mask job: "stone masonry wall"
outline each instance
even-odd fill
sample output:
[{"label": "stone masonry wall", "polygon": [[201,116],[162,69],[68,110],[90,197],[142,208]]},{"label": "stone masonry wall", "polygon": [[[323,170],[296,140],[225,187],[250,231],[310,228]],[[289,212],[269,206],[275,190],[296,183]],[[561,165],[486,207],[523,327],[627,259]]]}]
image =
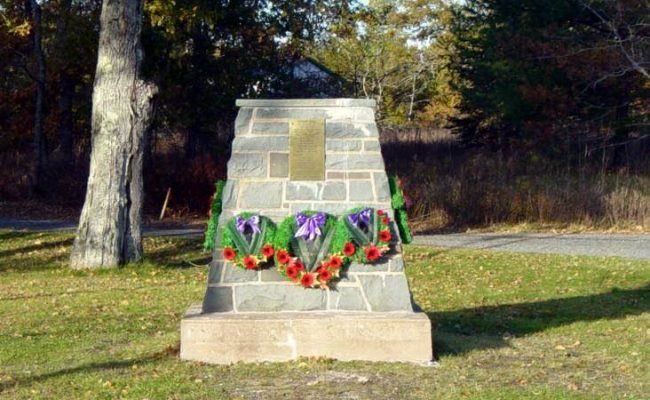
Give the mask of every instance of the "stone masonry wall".
[{"label": "stone masonry wall", "polygon": [[[317,210],[339,215],[352,207],[365,206],[386,210],[391,216],[390,193],[374,117],[375,101],[348,99],[316,99],[312,100],[240,100],[236,103],[240,108],[235,125],[235,138],[232,145],[232,154],[228,166],[228,178],[223,195],[223,210],[219,220],[222,227],[232,216],[244,211],[259,212],[278,223],[288,216],[303,210]],[[405,275],[400,243],[395,243],[399,253],[391,256],[382,264],[371,266],[353,264],[346,270],[334,290],[305,289],[290,282],[273,268],[260,271],[248,271],[233,267],[222,259],[219,230],[203,308],[204,312],[312,311],[412,311],[410,296]],[[307,119],[323,117],[326,121],[326,179],[322,181],[289,181],[289,120],[294,119]]]}]

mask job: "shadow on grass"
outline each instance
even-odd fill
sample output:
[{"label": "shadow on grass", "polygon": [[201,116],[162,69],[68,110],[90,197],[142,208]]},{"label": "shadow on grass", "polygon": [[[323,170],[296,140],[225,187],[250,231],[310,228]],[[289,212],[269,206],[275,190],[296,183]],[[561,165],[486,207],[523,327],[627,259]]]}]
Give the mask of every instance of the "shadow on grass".
[{"label": "shadow on grass", "polygon": [[[145,256],[147,260],[163,268],[189,268],[198,265],[204,265],[210,262],[212,256],[208,253],[204,253],[202,247],[202,241],[194,239],[176,239],[173,246],[167,246],[151,250],[145,252]],[[174,258],[177,258],[177,261],[169,261]]]},{"label": "shadow on grass", "polygon": [[577,322],[620,318],[650,312],[650,284],[640,288],[623,290],[615,289],[606,293],[533,302],[480,307],[451,311],[426,313],[435,325],[435,347],[437,355],[460,355],[470,351],[507,346],[507,336],[524,336],[556,327]]},{"label": "shadow on grass", "polygon": [[17,231],[13,230],[0,230],[0,241],[20,239],[26,239],[39,234],[38,232]]},{"label": "shadow on grass", "polygon": [[0,251],[0,258],[9,257],[22,253],[26,253],[36,251],[40,251],[62,246],[70,246],[73,242],[73,238],[64,239],[53,241],[43,242],[39,244],[31,244],[27,246],[22,247],[13,249]]},{"label": "shadow on grass", "polygon": [[177,357],[179,350],[178,348],[168,348],[162,351],[138,358],[123,360],[114,360],[102,362],[94,362],[69,368],[65,368],[58,370],[37,375],[22,377],[6,382],[0,382],[0,394],[10,389],[23,385],[41,382],[51,378],[55,378],[66,375],[81,373],[91,373],[105,370],[122,369],[130,369],[135,365],[141,365],[156,362],[169,357]]}]

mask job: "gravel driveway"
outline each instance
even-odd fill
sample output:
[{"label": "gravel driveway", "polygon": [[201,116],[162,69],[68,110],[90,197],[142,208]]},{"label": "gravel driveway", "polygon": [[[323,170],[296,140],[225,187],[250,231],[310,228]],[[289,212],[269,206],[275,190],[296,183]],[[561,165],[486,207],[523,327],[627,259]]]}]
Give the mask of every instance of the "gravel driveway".
[{"label": "gravel driveway", "polygon": [[463,248],[492,249],[502,251],[543,253],[595,256],[615,256],[640,259],[650,259],[650,235],[596,234],[544,234],[522,233],[488,233],[484,234],[453,234],[416,236],[412,244],[452,248]]},{"label": "gravel driveway", "polygon": [[[596,256],[615,256],[639,259],[650,259],[650,235],[624,234],[544,234],[522,233],[486,233],[484,234],[460,234],[420,235],[414,237],[413,244],[449,248],[463,248],[492,249],[502,251]],[[9,229],[43,231],[75,230],[77,226],[76,221],[38,220],[0,219],[0,229]],[[162,226],[143,228],[146,236],[166,236],[201,237],[204,229],[198,225],[166,227]]]}]

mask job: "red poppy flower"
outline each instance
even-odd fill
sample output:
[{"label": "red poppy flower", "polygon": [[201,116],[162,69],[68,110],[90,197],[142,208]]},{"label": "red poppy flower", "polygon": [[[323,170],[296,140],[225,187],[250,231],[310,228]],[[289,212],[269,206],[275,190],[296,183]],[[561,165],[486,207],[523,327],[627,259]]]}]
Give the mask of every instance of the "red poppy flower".
[{"label": "red poppy flower", "polygon": [[341,267],[342,265],[342,261],[340,257],[336,256],[332,256],[330,259],[330,263],[329,263],[332,268],[337,269]]},{"label": "red poppy flower", "polygon": [[381,216],[384,215],[384,211],[380,209],[381,210],[377,210],[377,215]]},{"label": "red poppy flower", "polygon": [[314,274],[310,273],[306,273],[302,276],[301,281],[301,285],[304,287],[309,288],[307,287],[312,287],[314,283]]},{"label": "red poppy flower", "polygon": [[300,261],[296,260],[291,265],[295,267],[298,271],[304,271],[305,269],[305,268],[304,264]]},{"label": "red poppy flower", "polygon": [[343,252],[346,256],[352,256],[356,251],[356,250],[355,246],[351,243],[347,242],[344,247]]},{"label": "red poppy flower", "polygon": [[223,255],[226,260],[233,260],[236,256],[237,255],[235,251],[230,247],[226,247],[223,252]]},{"label": "red poppy flower", "polygon": [[380,258],[381,254],[378,248],[374,246],[368,246],[368,247],[364,249],[365,254],[368,261],[375,261]]},{"label": "red poppy flower", "polygon": [[319,276],[319,280],[326,283],[327,282],[332,278],[332,275],[327,269],[320,271]]},{"label": "red poppy flower", "polygon": [[262,250],[262,254],[266,257],[272,257],[274,254],[274,250],[272,245],[268,244],[267,244],[263,246]]},{"label": "red poppy flower", "polygon": [[387,225],[389,224],[389,220],[387,216],[384,216],[382,219],[382,223],[383,225]]},{"label": "red poppy flower", "polygon": [[392,237],[391,233],[387,230],[383,230],[379,232],[379,237],[380,241],[384,242],[388,242],[390,241]]},{"label": "red poppy flower", "polygon": [[278,262],[282,263],[280,264],[285,264],[289,263],[291,259],[287,251],[285,250],[280,250],[277,252],[277,256]]},{"label": "red poppy flower", "polygon": [[243,259],[244,266],[248,269],[254,269],[257,267],[258,261],[254,256],[248,255]]},{"label": "red poppy flower", "polygon": [[294,279],[296,279],[298,274],[298,270],[292,265],[290,265],[286,270],[286,274],[289,278]]}]

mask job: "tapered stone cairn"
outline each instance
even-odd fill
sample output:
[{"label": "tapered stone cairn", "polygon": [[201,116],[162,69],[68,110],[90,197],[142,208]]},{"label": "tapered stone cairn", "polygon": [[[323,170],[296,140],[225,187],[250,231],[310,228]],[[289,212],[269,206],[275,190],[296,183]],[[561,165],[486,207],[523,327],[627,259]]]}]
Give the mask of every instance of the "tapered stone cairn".
[{"label": "tapered stone cairn", "polygon": [[[228,164],[228,178],[223,194],[223,207],[203,305],[192,306],[183,318],[181,326],[181,358],[213,363],[284,361],[306,356],[328,357],[344,360],[399,361],[426,363],[432,359],[431,323],[424,313],[414,311],[404,270],[405,266],[396,226],[391,222],[395,250],[387,254],[379,264],[351,264],[342,271],[341,278],[328,290],[301,287],[280,274],[274,266],[257,271],[238,268],[224,260],[220,244],[224,226],[234,216],[242,212],[254,212],[270,218],[278,225],[285,217],[307,210],[317,210],[338,216],[355,207],[369,207],[386,212],[392,219],[391,196],[374,117],[375,102],[371,100],[347,99],[311,99],[307,100],[239,100],[231,158]],[[324,152],[311,145],[301,147],[293,135],[305,120],[324,126]],[[307,159],[313,159],[314,171],[296,170]],[[294,180],[294,176],[310,176],[309,180]]]}]

